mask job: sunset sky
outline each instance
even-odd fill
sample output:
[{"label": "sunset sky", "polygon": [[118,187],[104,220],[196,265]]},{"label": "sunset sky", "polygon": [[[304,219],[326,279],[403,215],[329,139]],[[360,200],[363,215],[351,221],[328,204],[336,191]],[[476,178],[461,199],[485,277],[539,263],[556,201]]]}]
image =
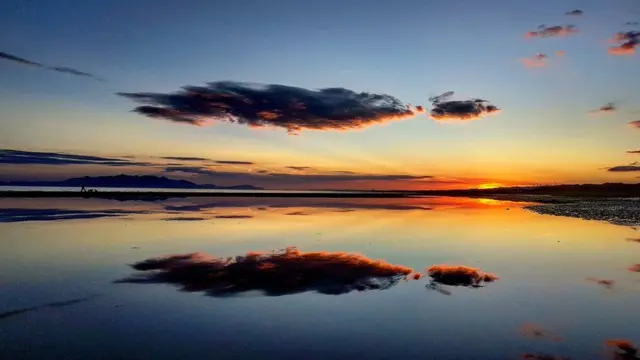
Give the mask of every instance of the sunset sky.
[{"label": "sunset sky", "polygon": [[[640,175],[640,136],[640,54],[634,54],[640,37],[640,2],[632,0],[568,0],[527,2],[506,0],[403,1],[355,0],[296,1],[292,0],[244,1],[7,0],[0,3],[0,150],[0,180],[46,180],[88,175],[151,174],[221,185],[248,184],[276,189],[369,189],[462,188],[503,184],[637,182]],[[449,91],[456,93],[434,102],[429,99]]]}]

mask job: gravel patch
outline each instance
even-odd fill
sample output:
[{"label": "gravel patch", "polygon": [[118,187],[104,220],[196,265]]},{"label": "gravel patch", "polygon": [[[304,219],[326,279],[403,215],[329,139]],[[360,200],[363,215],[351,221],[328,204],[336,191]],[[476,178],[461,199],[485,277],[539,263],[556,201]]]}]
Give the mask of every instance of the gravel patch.
[{"label": "gravel patch", "polygon": [[629,199],[618,199],[596,200],[582,201],[567,203],[527,205],[524,208],[540,214],[571,217],[592,220],[604,221],[618,225],[633,226],[640,225],[640,199],[634,198]]}]

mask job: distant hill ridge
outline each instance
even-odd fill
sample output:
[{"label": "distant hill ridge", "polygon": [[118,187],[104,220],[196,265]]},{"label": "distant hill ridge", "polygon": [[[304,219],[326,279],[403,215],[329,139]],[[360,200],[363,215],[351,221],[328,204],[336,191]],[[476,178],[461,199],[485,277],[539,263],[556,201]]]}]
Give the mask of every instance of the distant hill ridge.
[{"label": "distant hill ridge", "polygon": [[102,176],[92,177],[88,176],[57,181],[18,181],[0,182],[0,186],[13,186],[68,187],[79,187],[83,186],[88,187],[133,188],[159,188],[182,189],[221,189],[244,190],[263,190],[263,188],[250,185],[220,186],[211,184],[200,185],[186,180],[171,179],[163,176],[143,175],[126,175],[122,174],[115,176]]}]

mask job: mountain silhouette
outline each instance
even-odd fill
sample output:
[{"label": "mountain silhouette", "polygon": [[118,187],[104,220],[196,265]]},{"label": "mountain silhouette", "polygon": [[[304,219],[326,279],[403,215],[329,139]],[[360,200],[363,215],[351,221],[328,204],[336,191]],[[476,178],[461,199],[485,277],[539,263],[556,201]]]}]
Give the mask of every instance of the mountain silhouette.
[{"label": "mountain silhouette", "polygon": [[250,185],[220,186],[211,184],[198,184],[185,180],[171,179],[163,176],[141,175],[126,175],[122,174],[115,176],[102,176],[92,177],[88,176],[56,181],[18,181],[0,182],[0,186],[27,186],[50,187],[100,187],[123,188],[158,188],[181,189],[221,189],[244,190],[263,190],[263,188]]}]

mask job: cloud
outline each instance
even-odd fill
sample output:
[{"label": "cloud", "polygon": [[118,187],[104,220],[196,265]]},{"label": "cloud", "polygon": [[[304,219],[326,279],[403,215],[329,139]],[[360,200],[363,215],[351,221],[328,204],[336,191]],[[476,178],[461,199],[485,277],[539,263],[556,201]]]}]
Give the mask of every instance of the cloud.
[{"label": "cloud", "polygon": [[608,289],[612,289],[615,283],[615,281],[613,280],[599,279],[590,277],[586,279],[588,280],[587,281],[593,282],[604,287]]},{"label": "cloud", "polygon": [[626,22],[622,25],[630,26],[634,26],[639,25],[639,22],[635,21],[630,21]]},{"label": "cloud", "polygon": [[617,111],[617,109],[614,103],[610,102],[609,102],[598,109],[589,111],[588,113],[591,114],[602,114],[613,113]]},{"label": "cloud", "polygon": [[311,167],[305,166],[287,166],[287,168],[300,171],[311,169]]},{"label": "cloud", "polygon": [[632,121],[628,123],[629,125],[630,126],[634,128],[640,128],[640,120],[635,120],[637,121]]},{"label": "cloud", "polygon": [[631,242],[640,243],[640,238],[627,238],[627,241]]},{"label": "cloud", "polygon": [[0,320],[22,314],[36,311],[41,310],[47,308],[57,308],[75,305],[81,303],[95,299],[99,295],[93,295],[83,298],[79,298],[62,301],[54,302],[47,303],[42,305],[3,312],[0,313]]},{"label": "cloud", "polygon": [[627,154],[640,154],[640,150],[629,150],[631,151],[626,151]]},{"label": "cloud", "polygon": [[565,15],[572,16],[580,16],[584,14],[584,11],[583,11],[579,9],[576,9],[565,13]]},{"label": "cloud", "polygon": [[576,26],[572,25],[561,26],[559,25],[554,26],[550,26],[540,25],[536,31],[527,32],[526,37],[529,38],[539,37],[542,38],[563,36],[568,36],[576,34],[579,32]]},{"label": "cloud", "polygon": [[528,338],[543,339],[550,340],[555,342],[559,342],[564,341],[563,337],[555,334],[549,330],[542,327],[540,325],[527,323],[521,326],[518,332],[523,336]]},{"label": "cloud", "polygon": [[636,356],[638,353],[638,349],[630,340],[622,339],[618,339],[614,340],[609,340],[605,342],[607,346],[614,349],[616,355],[624,356],[620,360],[627,359],[631,360],[634,359],[640,359]]},{"label": "cloud", "polygon": [[239,161],[221,160],[216,160],[215,163],[220,164],[242,165],[254,165],[254,162],[244,161]]},{"label": "cloud", "polygon": [[228,81],[209,83],[205,86],[186,86],[180,91],[168,94],[156,93],[117,93],[119,95],[144,104],[133,111],[148,117],[197,126],[201,126],[212,122],[227,122],[245,125],[251,128],[282,128],[292,135],[305,130],[334,130],[343,131],[364,128],[373,125],[413,117],[424,109],[413,108],[390,95],[351,91],[343,88],[327,88],[316,90],[275,84],[259,85]]},{"label": "cloud", "polygon": [[526,68],[537,68],[546,67],[548,63],[548,55],[539,53],[530,58],[525,58],[521,59]]},{"label": "cloud", "polygon": [[636,31],[631,31],[627,32],[621,32],[617,33],[615,37],[610,41],[618,44],[615,46],[613,46],[608,49],[608,52],[613,55],[631,55],[635,54],[636,50],[635,48],[640,44],[640,32]]},{"label": "cloud", "polygon": [[627,269],[633,272],[640,272],[640,264],[636,264],[632,266]]},{"label": "cloud", "polygon": [[640,171],[640,166],[628,165],[622,165],[620,166],[616,166],[608,168],[607,169],[608,172],[631,172]]},{"label": "cloud", "polygon": [[556,54],[559,56],[565,56],[566,54],[567,53],[563,50],[560,50],[556,51]]},{"label": "cloud", "polygon": [[133,165],[144,166],[152,165],[145,162],[139,162],[125,159],[106,157],[73,154],[53,152],[41,152],[25,151],[9,149],[0,149],[0,164],[31,165],[93,165],[116,166],[131,166]]},{"label": "cloud", "polygon": [[57,72],[69,74],[77,76],[88,77],[93,78],[100,81],[104,81],[104,79],[95,76],[91,74],[86,72],[80,71],[76,69],[68,67],[54,66],[48,66],[38,62],[33,61],[14,55],[3,52],[0,52],[0,58],[5,60],[12,61],[19,64],[44,68]]},{"label": "cloud", "polygon": [[42,67],[43,65],[39,63],[28,60],[17,56],[2,52],[0,52],[0,59],[3,59],[16,62],[20,64],[31,66]]},{"label": "cloud", "polygon": [[193,217],[177,216],[179,217],[173,217],[163,219],[166,221],[202,221],[206,219],[202,217]]},{"label": "cloud", "polygon": [[214,217],[217,219],[249,219],[255,217],[251,215],[218,215]]},{"label": "cloud", "polygon": [[428,275],[431,277],[434,282],[445,285],[455,286],[480,287],[485,282],[492,282],[500,278],[493,274],[484,272],[479,269],[461,265],[434,265],[426,270]]},{"label": "cloud", "polygon": [[248,172],[217,171],[203,167],[180,166],[174,167],[165,167],[165,172],[179,172],[210,176],[219,178],[234,179],[245,181],[261,181],[284,182],[327,182],[358,181],[382,181],[405,180],[426,180],[434,177],[425,175],[387,174],[322,174],[299,174],[262,172],[258,171],[254,173]]},{"label": "cloud", "polygon": [[540,354],[524,353],[522,357],[523,360],[572,360],[571,358],[557,355],[547,354]]},{"label": "cloud", "polygon": [[310,215],[310,213],[302,211],[293,211],[295,212],[290,212],[285,214],[285,215],[290,216],[305,216]]},{"label": "cloud", "polygon": [[127,210],[115,210],[111,209],[97,210],[56,209],[58,208],[41,209],[19,208],[5,208],[0,210],[0,223],[35,221],[55,221],[81,219],[92,219],[106,217],[116,217],[143,213],[143,211]]},{"label": "cloud", "polygon": [[283,250],[271,253],[250,252],[243,256],[220,258],[200,253],[170,256],[145,260],[132,265],[135,270],[144,272],[144,274],[117,281],[123,283],[166,283],[175,285],[188,292],[203,292],[210,296],[219,297],[232,296],[252,291],[257,291],[267,296],[277,296],[311,292],[332,295],[345,294],[354,291],[381,290],[390,288],[412,273],[413,269],[400,265],[394,265],[381,260],[373,260],[359,254],[340,252],[303,252],[293,246]]},{"label": "cloud", "polygon": [[205,167],[201,167],[179,166],[171,166],[165,168],[164,171],[168,173],[179,172],[193,174],[210,176],[214,176],[219,173],[215,171]]},{"label": "cloud", "polygon": [[444,121],[457,120],[468,121],[481,119],[485,116],[498,114],[501,110],[496,106],[488,103],[488,101],[481,99],[475,99],[460,101],[451,101],[447,99],[454,94],[453,90],[429,99],[432,103],[432,108],[430,114],[431,118],[438,121]]},{"label": "cloud", "polygon": [[171,156],[165,156],[167,157],[162,157],[160,158],[166,160],[185,161],[210,161],[210,159],[199,157],[183,157]]}]

